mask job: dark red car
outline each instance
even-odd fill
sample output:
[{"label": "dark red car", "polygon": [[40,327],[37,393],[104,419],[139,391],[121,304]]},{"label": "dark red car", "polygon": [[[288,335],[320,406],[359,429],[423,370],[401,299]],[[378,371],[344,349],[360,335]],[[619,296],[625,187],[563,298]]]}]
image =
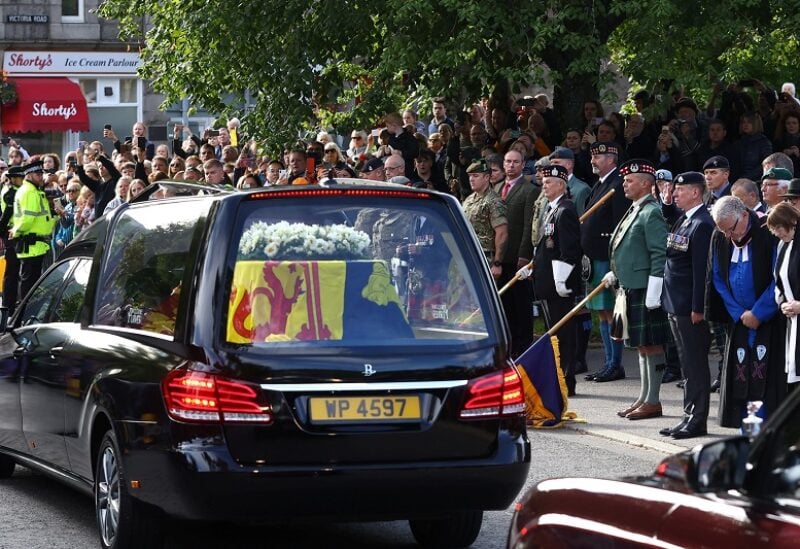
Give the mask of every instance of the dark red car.
[{"label": "dark red car", "polygon": [[541,482],[532,488],[517,505],[508,539],[508,548],[613,547],[646,547],[767,548],[800,547],[800,393],[796,392],[773,416],[757,438],[737,437],[715,441],[669,457],[658,466],[653,476],[619,481],[581,478],[552,479]]}]

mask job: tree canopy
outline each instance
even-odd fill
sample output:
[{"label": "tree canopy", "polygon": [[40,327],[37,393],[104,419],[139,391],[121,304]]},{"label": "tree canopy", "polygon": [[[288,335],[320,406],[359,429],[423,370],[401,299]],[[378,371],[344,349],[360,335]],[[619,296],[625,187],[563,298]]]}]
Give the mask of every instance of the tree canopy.
[{"label": "tree canopy", "polygon": [[324,124],[347,130],[354,127],[370,127],[382,113],[415,104],[427,106],[429,98],[443,95],[455,105],[490,94],[495,88],[511,82],[511,91],[546,80],[554,86],[553,106],[574,124],[584,100],[601,96],[608,59],[615,60],[625,75],[646,88],[665,80],[692,90],[709,89],[718,78],[756,77],[766,81],[789,79],[797,72],[791,62],[800,52],[793,31],[799,11],[778,0],[735,0],[684,2],[677,0],[524,0],[513,2],[466,0],[220,0],[104,0],[99,14],[119,21],[121,38],[142,43],[143,66],[140,73],[170,104],[185,98],[211,112],[240,116],[251,134],[264,136],[273,147],[295,139],[300,128]]}]

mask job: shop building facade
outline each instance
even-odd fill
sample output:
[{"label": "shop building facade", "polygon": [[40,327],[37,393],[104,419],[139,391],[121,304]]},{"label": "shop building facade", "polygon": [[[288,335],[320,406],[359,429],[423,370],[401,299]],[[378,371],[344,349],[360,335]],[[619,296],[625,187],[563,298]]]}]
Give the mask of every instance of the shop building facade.
[{"label": "shop building facade", "polygon": [[[174,123],[183,120],[197,130],[210,122],[208,117],[186,120],[186,105],[178,105],[164,113],[158,109],[164,97],[151,91],[147,83],[139,79],[136,72],[141,62],[137,45],[119,41],[117,23],[100,18],[94,13],[101,0],[0,0],[0,53],[5,78],[17,89],[17,98],[0,106],[0,136],[14,138],[31,154],[54,152],[64,155],[67,151],[75,149],[80,141],[102,140],[104,126],[109,123],[121,139],[130,134],[134,122],[142,121],[148,126],[150,139],[157,143],[166,141]],[[6,150],[1,150],[0,156],[5,156]]]}]

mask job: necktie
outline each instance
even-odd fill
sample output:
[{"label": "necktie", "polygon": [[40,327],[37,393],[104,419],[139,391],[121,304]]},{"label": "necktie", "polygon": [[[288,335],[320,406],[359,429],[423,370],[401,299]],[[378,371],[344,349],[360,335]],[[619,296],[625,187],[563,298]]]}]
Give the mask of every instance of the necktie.
[{"label": "necktie", "polygon": [[504,185],[501,194],[501,198],[505,199],[511,187],[511,183],[507,181]]}]

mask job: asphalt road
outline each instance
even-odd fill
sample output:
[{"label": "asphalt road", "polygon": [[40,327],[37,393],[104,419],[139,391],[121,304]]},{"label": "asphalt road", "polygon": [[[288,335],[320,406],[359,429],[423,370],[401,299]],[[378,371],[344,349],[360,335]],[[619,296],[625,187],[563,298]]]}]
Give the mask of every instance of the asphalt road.
[{"label": "asphalt road", "polygon": [[[13,478],[0,482],[0,549],[78,549],[98,546],[91,499],[19,466]],[[166,545],[167,549],[238,549],[315,547],[380,548],[395,549],[416,547],[406,521],[377,523],[315,524],[302,523],[274,526],[236,526],[221,524],[204,524],[182,523],[172,525]],[[533,460],[527,486],[539,480],[557,476],[601,476],[611,478],[626,474],[648,474],[665,453],[618,442],[572,430],[531,431]],[[504,511],[489,512],[485,516],[481,535],[473,547],[485,549],[504,547],[511,512],[511,508]]]}]

